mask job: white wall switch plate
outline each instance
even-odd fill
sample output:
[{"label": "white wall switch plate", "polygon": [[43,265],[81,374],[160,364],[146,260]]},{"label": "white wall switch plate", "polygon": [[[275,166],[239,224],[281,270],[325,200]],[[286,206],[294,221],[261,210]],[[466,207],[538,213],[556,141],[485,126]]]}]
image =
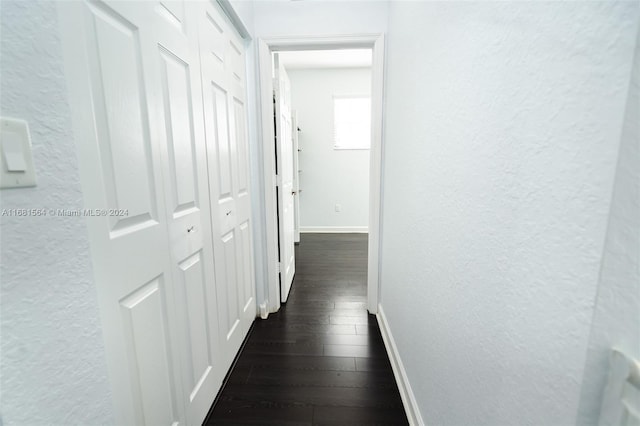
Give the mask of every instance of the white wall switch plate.
[{"label": "white wall switch plate", "polygon": [[1,117],[0,120],[0,188],[11,188],[36,186],[36,180],[32,154],[30,135],[27,122],[22,120]]},{"label": "white wall switch plate", "polygon": [[341,204],[335,204],[335,212],[341,212],[341,208],[342,208]]}]

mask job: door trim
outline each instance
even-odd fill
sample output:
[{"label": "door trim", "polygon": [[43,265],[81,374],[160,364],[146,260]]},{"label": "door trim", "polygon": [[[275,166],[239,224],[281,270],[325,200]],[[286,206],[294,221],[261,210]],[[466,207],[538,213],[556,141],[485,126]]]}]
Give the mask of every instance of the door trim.
[{"label": "door trim", "polygon": [[252,38],[250,33],[242,20],[233,7],[229,0],[217,0],[218,4],[229,19],[243,40],[251,40]]},{"label": "door trim", "polygon": [[273,88],[272,75],[272,52],[298,50],[314,50],[368,48],[372,48],[372,124],[370,157],[368,267],[368,277],[367,288],[369,312],[373,314],[378,312],[380,286],[379,279],[382,201],[383,197],[382,176],[384,69],[385,34],[364,34],[337,36],[258,38],[259,83],[260,87],[260,114],[261,122],[265,201],[265,214],[267,258],[267,300],[269,312],[277,312],[281,307],[278,272],[278,232],[275,163],[273,154],[275,150],[275,138],[273,122],[272,99]]}]

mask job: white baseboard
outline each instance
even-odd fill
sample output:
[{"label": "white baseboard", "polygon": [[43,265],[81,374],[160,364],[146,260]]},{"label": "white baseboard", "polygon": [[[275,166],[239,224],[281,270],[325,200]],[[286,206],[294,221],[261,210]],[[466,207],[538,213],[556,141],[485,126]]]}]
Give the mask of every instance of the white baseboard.
[{"label": "white baseboard", "polygon": [[368,226],[337,226],[333,227],[325,226],[310,226],[308,227],[300,227],[300,232],[303,233],[368,233]]},{"label": "white baseboard", "polygon": [[390,330],[388,324],[382,305],[379,305],[377,314],[376,315],[384,342],[392,367],[395,378],[397,383],[408,420],[410,425],[415,426],[424,426],[423,420],[412,390],[396,345]]}]

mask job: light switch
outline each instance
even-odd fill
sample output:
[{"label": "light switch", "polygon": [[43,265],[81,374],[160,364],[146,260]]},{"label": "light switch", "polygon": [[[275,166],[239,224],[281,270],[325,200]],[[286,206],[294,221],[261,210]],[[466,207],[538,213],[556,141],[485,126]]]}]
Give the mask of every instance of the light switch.
[{"label": "light switch", "polygon": [[9,172],[26,172],[26,165],[20,135],[9,131],[7,131],[3,133],[2,140],[2,148],[6,167]]},{"label": "light switch", "polygon": [[27,187],[36,185],[35,173],[32,155],[30,136],[27,121],[8,118],[0,118],[0,188],[4,188]]}]

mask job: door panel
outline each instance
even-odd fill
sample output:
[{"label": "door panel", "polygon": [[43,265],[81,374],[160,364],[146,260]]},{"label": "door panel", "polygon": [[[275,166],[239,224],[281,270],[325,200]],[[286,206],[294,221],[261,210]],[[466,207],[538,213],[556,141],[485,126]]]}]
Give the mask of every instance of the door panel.
[{"label": "door panel", "polygon": [[96,97],[95,106],[96,127],[99,135],[102,166],[108,209],[128,209],[128,216],[109,216],[109,227],[113,237],[132,232],[142,227],[155,225],[156,216],[155,185],[152,164],[147,107],[145,101],[140,40],[137,27],[106,5],[96,4],[88,8],[91,23],[89,43],[93,48],[88,50],[92,77],[93,93]]},{"label": "door panel", "polygon": [[159,277],[141,287],[121,301],[122,312],[132,385],[140,391],[135,393],[137,410],[136,417],[140,424],[171,424],[174,417],[173,412],[174,396],[172,390],[171,376],[167,373],[171,370],[168,352],[168,340],[165,330],[166,319],[163,299],[161,289],[163,280]]},{"label": "door panel", "polygon": [[256,315],[255,307],[246,154],[246,121],[244,117],[244,62],[243,43],[217,5],[210,2],[157,1],[153,2],[87,1],[59,2],[59,14],[85,203],[89,209],[126,209],[128,216],[109,215],[87,218],[94,269],[118,424],[201,424],[243,339]]},{"label": "door panel", "polygon": [[278,207],[278,214],[280,259],[281,302],[286,302],[290,291],[295,271],[295,260],[294,237],[295,224],[294,215],[294,186],[293,177],[294,169],[291,112],[291,102],[290,81],[285,69],[279,61],[279,56],[276,52],[274,56],[275,75],[274,84],[275,97],[276,129],[277,168],[279,176]]},{"label": "door panel", "polygon": [[220,289],[226,294],[226,324],[225,333],[227,341],[232,337],[239,321],[239,311],[238,306],[239,302],[236,269],[236,254],[234,233],[233,231],[222,237],[222,241],[224,272],[224,282],[227,284]]},{"label": "door panel", "polygon": [[206,17],[206,22],[201,23],[201,30],[208,33],[208,38],[202,40],[204,53],[211,53],[216,60],[207,65],[224,74],[225,58],[225,42],[226,38],[222,26],[223,18],[210,9],[205,11]]},{"label": "door panel", "polygon": [[245,197],[248,193],[248,150],[245,132],[246,126],[244,105],[242,101],[234,97],[233,102],[235,122],[235,131],[237,147],[237,160],[238,180],[237,184],[238,188],[238,195],[241,197]]},{"label": "door panel", "polygon": [[164,173],[164,185],[167,195],[166,215],[171,251],[173,277],[175,284],[175,327],[178,331],[177,340],[186,419],[189,424],[200,424],[207,413],[228,367],[220,357],[215,275],[208,188],[208,176],[205,140],[202,117],[202,89],[199,76],[200,66],[196,23],[199,9],[194,2],[187,11],[181,1],[156,3],[153,32],[158,66],[149,68],[149,80],[153,81],[158,97],[154,101],[154,119],[159,131],[158,137]]},{"label": "door panel", "polygon": [[171,191],[171,206],[174,217],[187,213],[199,204],[197,198],[198,191],[197,182],[197,160],[195,155],[193,122],[191,107],[191,85],[189,79],[189,65],[164,48],[160,48],[161,66],[161,77],[164,105],[165,124],[168,147],[168,155]]},{"label": "door panel", "polygon": [[208,3],[200,19],[200,50],[204,113],[209,174],[209,198],[211,202],[213,240],[217,279],[218,313],[223,341],[221,349],[223,359],[231,363],[256,315],[251,240],[251,216],[248,186],[248,159],[244,80],[244,50],[242,40],[214,3]]},{"label": "door panel", "polygon": [[180,368],[176,362],[180,356],[176,348],[177,334],[172,324],[175,317],[174,289],[167,229],[165,193],[161,170],[163,162],[156,141],[159,135],[154,108],[154,69],[158,63],[152,35],[150,12],[135,2],[61,2],[59,17],[63,36],[74,128],[81,168],[81,180],[86,207],[94,209],[123,209],[127,215],[106,215],[86,217],[104,336],[107,343],[107,359],[118,424],[183,424],[185,419]]},{"label": "door panel", "polygon": [[209,325],[206,300],[206,279],[203,266],[202,251],[198,252],[178,264],[182,274],[180,284],[183,292],[184,306],[187,313],[187,335],[189,339],[187,347],[192,349],[188,360],[190,373],[187,377],[186,383],[192,400],[212,370],[213,358],[209,347],[206,343],[209,339]]},{"label": "door panel", "polygon": [[230,46],[229,53],[229,68],[231,73],[233,77],[233,82],[239,86],[239,88],[244,88],[244,58],[242,46],[242,42],[239,40],[234,40],[234,36],[229,42]]},{"label": "door panel", "polygon": [[229,144],[227,97],[227,92],[219,87],[213,82],[211,82],[211,107],[213,110],[212,119],[214,120],[213,127],[216,129],[213,135],[217,153],[217,172],[219,189],[218,202],[224,202],[231,198],[232,187],[231,154]]},{"label": "door panel", "polygon": [[178,1],[170,0],[168,1],[159,1],[156,7],[157,13],[182,32],[185,33],[185,5],[183,1]]},{"label": "door panel", "polygon": [[251,312],[247,312],[252,308],[251,304],[253,300],[252,296],[253,288],[253,283],[251,271],[254,269],[251,261],[252,257],[251,246],[251,236],[249,222],[247,221],[239,225],[239,249],[238,258],[241,263],[239,270],[240,274],[239,290],[241,291],[241,301],[244,305],[241,310],[244,317]]}]

